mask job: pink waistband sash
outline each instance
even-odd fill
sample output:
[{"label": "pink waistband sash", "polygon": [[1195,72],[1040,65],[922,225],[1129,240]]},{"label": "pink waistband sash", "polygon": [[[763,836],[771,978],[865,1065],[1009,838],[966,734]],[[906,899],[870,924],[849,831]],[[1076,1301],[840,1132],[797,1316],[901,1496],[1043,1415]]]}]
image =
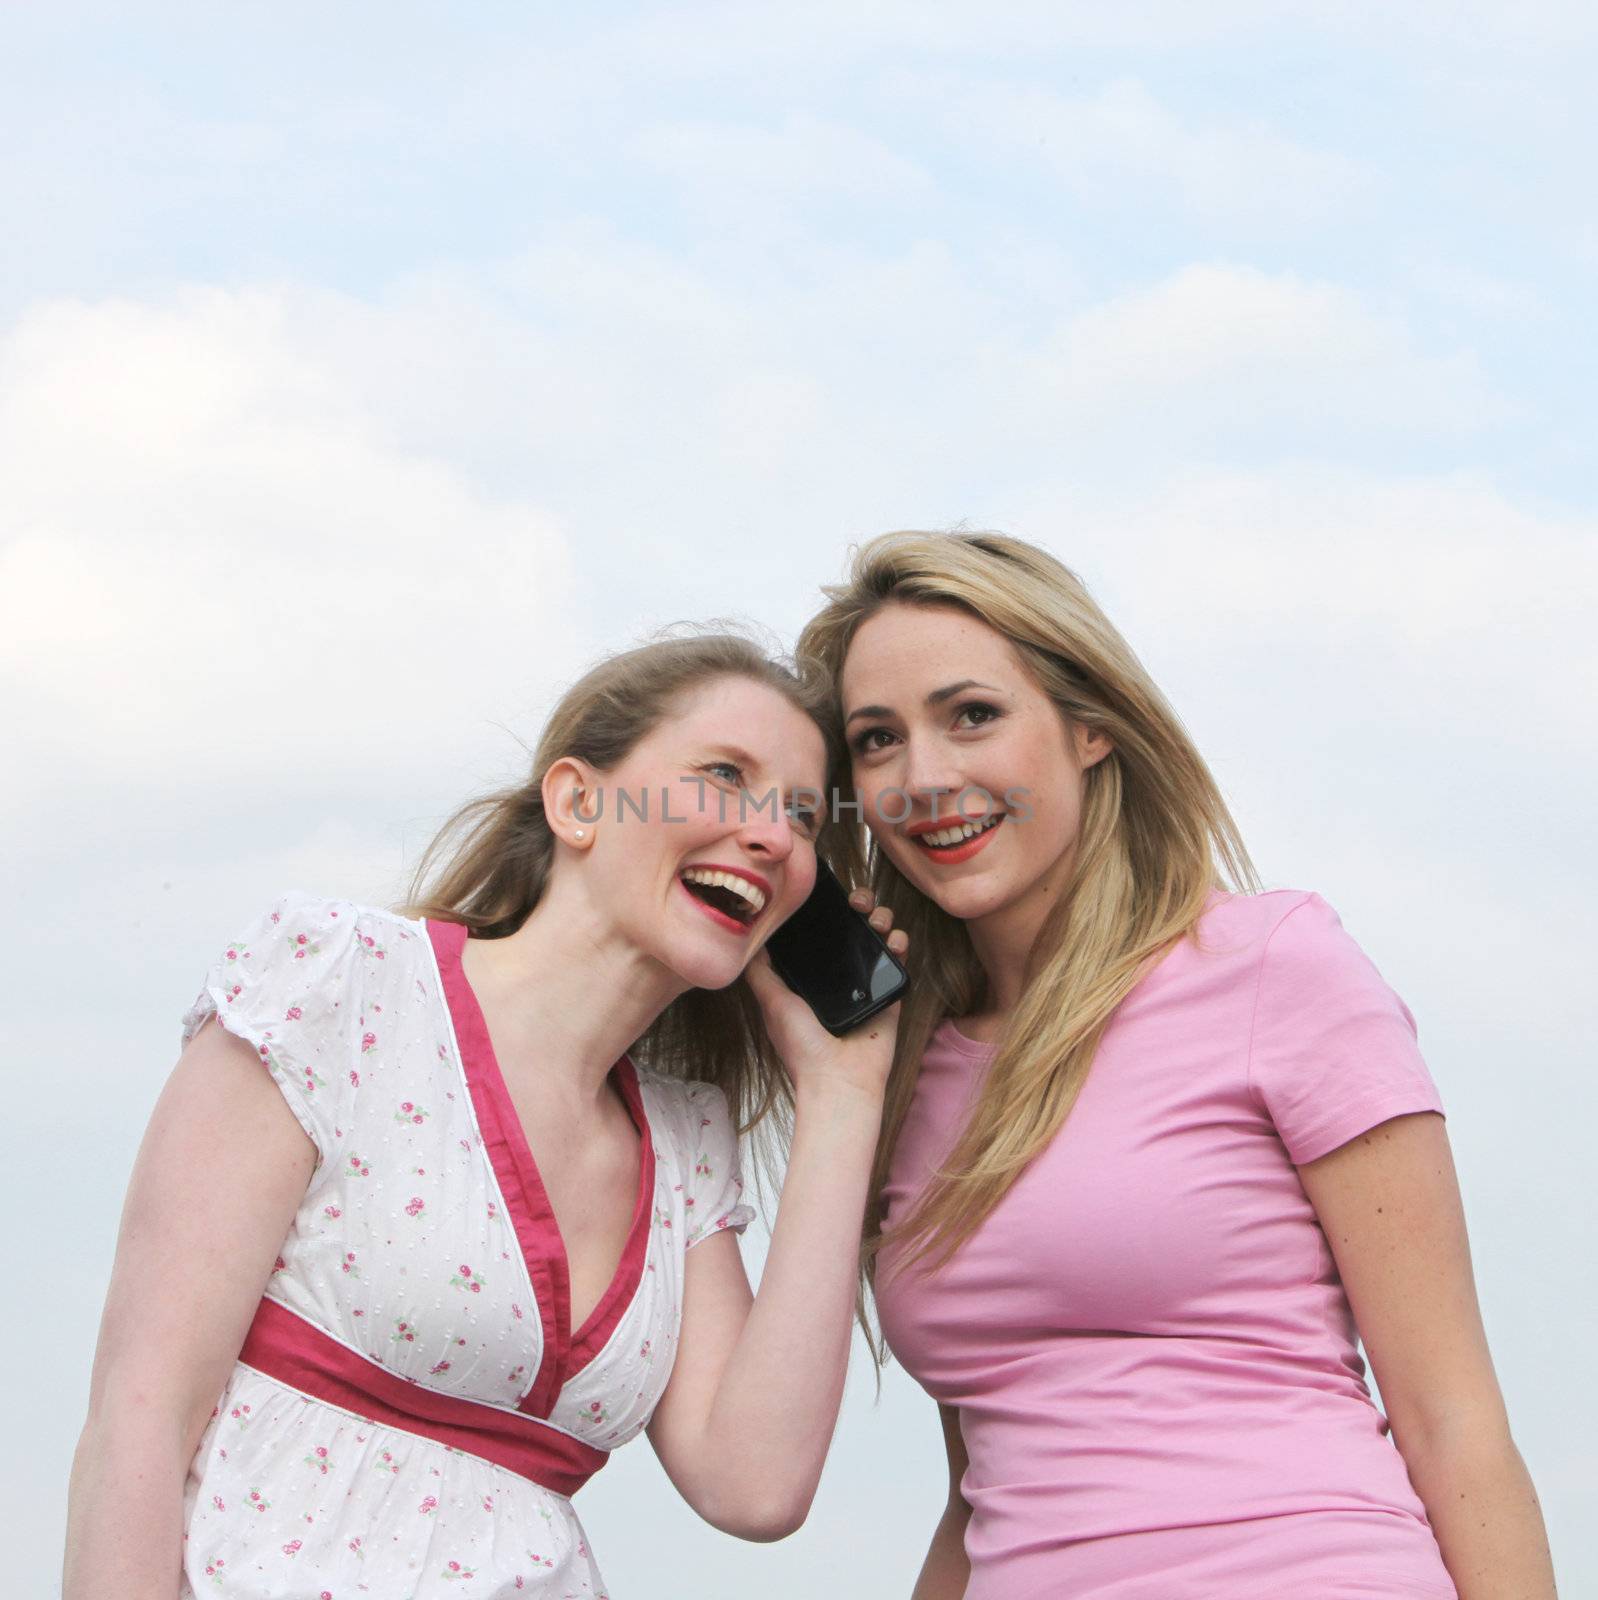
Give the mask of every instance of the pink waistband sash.
[{"label": "pink waistband sash", "polygon": [[245,1365],[303,1393],[380,1424],[421,1436],[489,1461],[561,1495],[570,1496],[608,1461],[608,1452],[596,1449],[533,1417],[438,1393],[373,1363],[274,1300],[263,1297],[238,1358]]}]

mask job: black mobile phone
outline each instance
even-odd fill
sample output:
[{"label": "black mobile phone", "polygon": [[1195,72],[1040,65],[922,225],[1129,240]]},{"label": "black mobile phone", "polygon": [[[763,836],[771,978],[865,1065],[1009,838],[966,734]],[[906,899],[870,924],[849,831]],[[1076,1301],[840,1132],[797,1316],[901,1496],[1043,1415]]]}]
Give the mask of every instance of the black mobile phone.
[{"label": "black mobile phone", "polygon": [[908,987],[908,973],[870,924],[867,917],[850,906],[845,889],[818,856],[815,886],[805,903],[774,931],[766,946],[774,968],[786,984],[808,1002],[821,1024],[837,1037],[847,1033],[898,999]]}]

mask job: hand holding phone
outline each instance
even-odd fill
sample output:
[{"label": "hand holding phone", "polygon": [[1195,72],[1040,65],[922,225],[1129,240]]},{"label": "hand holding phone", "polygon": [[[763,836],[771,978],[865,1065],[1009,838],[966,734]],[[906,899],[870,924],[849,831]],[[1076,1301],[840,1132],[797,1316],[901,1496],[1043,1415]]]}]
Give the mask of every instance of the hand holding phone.
[{"label": "hand holding phone", "polygon": [[908,987],[908,973],[864,914],[853,908],[841,883],[818,856],[815,887],[806,902],[773,933],[766,946],[773,966],[785,984],[809,1004],[819,1023],[835,1036],[845,1035],[899,999]]}]

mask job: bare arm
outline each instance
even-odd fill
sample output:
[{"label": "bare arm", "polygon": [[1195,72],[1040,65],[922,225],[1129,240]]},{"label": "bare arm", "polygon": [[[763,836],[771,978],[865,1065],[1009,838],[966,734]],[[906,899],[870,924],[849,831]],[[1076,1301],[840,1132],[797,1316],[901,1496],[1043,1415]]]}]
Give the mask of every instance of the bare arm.
[{"label": "bare arm", "polygon": [[[778,1213],[758,1295],[752,1297],[735,1237],[711,1236],[689,1251],[680,1342],[670,1379],[648,1427],[649,1438],[673,1484],[703,1518],[722,1530],[753,1540],[778,1540],[799,1528],[808,1514],[836,1424],[849,1360],[862,1222],[900,1010],[898,1002],[838,1040],[826,1034],[805,1002],[782,983],[762,948],[744,971],[795,1088],[795,1127]],[[865,889],[849,896],[898,957],[908,949],[908,937]]]},{"label": "bare arm", "polygon": [[1536,1489],[1513,1441],[1482,1324],[1455,1170],[1442,1118],[1430,1112],[1391,1119],[1298,1170],[1339,1268],[1401,1455],[1428,1516],[1461,1600],[1553,1600],[1556,1584]]},{"label": "bare arm", "polygon": [[251,1046],[211,1021],[186,1046],[155,1107],[131,1175],[91,1378],[88,1414],[73,1461],[69,1496],[63,1600],[174,1600],[179,1586],[183,1489],[189,1461],[224,1386],[315,1165],[316,1151]]},{"label": "bare arm", "polygon": [[735,1234],[713,1234],[688,1251],[681,1337],[670,1381],[649,1425],[649,1438],[673,1483],[700,1515],[723,1531],[758,1541],[783,1538],[802,1524],[814,1495],[837,1419],[848,1365],[859,1241],[869,1171],[881,1118],[881,1095],[847,1085],[819,1084],[798,1093],[794,1138],[758,1296],[752,1296]]},{"label": "bare arm", "polygon": [[938,1407],[949,1465],[949,1489],[947,1505],[936,1528],[910,1600],[962,1600],[969,1582],[970,1568],[964,1545],[964,1537],[971,1510],[961,1493],[961,1482],[968,1463],[957,1409],[940,1403]]}]

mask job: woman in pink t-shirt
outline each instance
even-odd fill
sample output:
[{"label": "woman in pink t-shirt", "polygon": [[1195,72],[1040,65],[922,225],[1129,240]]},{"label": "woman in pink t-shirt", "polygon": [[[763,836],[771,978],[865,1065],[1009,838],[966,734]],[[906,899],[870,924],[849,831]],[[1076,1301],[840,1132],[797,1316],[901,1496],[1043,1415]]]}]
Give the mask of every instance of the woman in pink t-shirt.
[{"label": "woman in pink t-shirt", "polygon": [[[911,935],[911,973],[878,1148],[862,1258],[889,1346],[939,1404],[950,1465],[950,1498],[922,1568],[914,1600],[1419,1600],[1552,1597],[1553,1577],[1536,1493],[1512,1439],[1483,1334],[1441,1104],[1417,1047],[1413,1017],[1318,894],[1256,891],[1253,868],[1220,793],[1173,711],[1074,575],[1038,548],[999,535],[888,534],[867,544],[801,637],[798,654],[836,683],[848,769],[872,843],[871,892]],[[1388,1413],[1373,1405],[1356,1342],[1362,1337]]]}]

